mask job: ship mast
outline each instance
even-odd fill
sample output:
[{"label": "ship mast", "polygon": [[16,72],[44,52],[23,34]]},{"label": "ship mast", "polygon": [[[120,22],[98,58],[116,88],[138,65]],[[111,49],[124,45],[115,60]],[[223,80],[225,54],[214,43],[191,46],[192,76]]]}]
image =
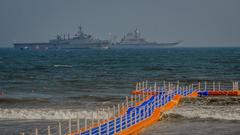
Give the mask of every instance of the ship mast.
[{"label": "ship mast", "polygon": [[79,37],[83,35],[82,28],[81,24],[78,28],[79,29],[78,32],[77,32]]}]

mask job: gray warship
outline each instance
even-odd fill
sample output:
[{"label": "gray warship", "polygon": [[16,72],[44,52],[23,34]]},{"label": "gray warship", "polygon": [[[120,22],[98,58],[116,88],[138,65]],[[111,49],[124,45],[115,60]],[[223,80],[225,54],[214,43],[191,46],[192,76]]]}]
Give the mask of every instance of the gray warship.
[{"label": "gray warship", "polygon": [[90,34],[86,34],[82,31],[82,27],[80,25],[78,31],[72,38],[69,34],[67,34],[67,38],[65,34],[63,36],[57,35],[56,39],[50,40],[48,41],[50,42],[42,43],[14,43],[14,48],[20,49],[39,50],[58,49],[80,49],[99,48],[109,48],[110,42],[109,40],[105,40],[95,39]]},{"label": "gray warship", "polygon": [[132,33],[127,33],[124,37],[120,40],[121,41],[111,46],[114,48],[131,48],[148,47],[172,47],[177,45],[181,43],[183,41],[171,42],[161,43],[153,42],[149,42],[145,40],[145,39],[141,37],[141,34],[139,30],[138,29],[134,29],[136,30]]}]

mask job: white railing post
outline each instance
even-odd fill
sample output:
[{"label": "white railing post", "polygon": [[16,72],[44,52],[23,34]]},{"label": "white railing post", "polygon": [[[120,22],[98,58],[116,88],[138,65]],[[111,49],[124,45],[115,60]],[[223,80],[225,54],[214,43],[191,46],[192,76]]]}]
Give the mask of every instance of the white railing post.
[{"label": "white railing post", "polygon": [[117,108],[118,106],[118,116],[120,116],[120,104],[118,104]]},{"label": "white railing post", "polygon": [[125,116],[125,128],[129,127],[128,126],[128,113],[126,113]]},{"label": "white railing post", "polygon": [[135,117],[134,116],[135,123],[136,125],[137,121],[137,111],[135,106],[134,112],[135,111],[134,115]]},{"label": "white railing post", "polygon": [[166,91],[166,87],[165,80],[163,82],[163,90]]},{"label": "white railing post", "polygon": [[92,125],[91,125],[93,129],[94,123],[94,112],[92,112]]},{"label": "white railing post", "polygon": [[77,114],[77,130],[79,133],[80,127],[79,114]]},{"label": "white railing post", "polygon": [[113,107],[113,113],[114,125],[114,134],[116,131],[116,115],[115,104]]},{"label": "white railing post", "polygon": [[145,90],[142,90],[142,99],[145,100]]},{"label": "white railing post", "polygon": [[221,85],[219,81],[218,84],[218,89],[221,90]]},{"label": "white railing post", "polygon": [[122,116],[120,116],[120,131],[122,131]]},{"label": "white railing post", "polygon": [[148,89],[148,80],[146,80],[146,89]]},{"label": "white railing post", "polygon": [[132,126],[132,109],[130,112],[130,126]]},{"label": "white railing post", "polygon": [[143,119],[147,118],[146,117],[146,109],[145,108],[147,107],[143,106],[144,108],[143,115]]},{"label": "white railing post", "polygon": [[107,118],[107,135],[109,135],[110,126],[109,123],[109,118],[110,116],[108,111]]},{"label": "white railing post", "polygon": [[177,82],[177,94],[179,94],[179,79]]},{"label": "white railing post", "polygon": [[150,113],[151,111],[150,116],[151,116],[153,112],[153,105],[154,104],[150,103]]},{"label": "white railing post", "polygon": [[133,95],[131,95],[131,107],[134,105],[133,100]]},{"label": "white railing post", "polygon": [[61,123],[60,121],[58,126],[59,128],[59,135],[62,135],[61,127]]},{"label": "white railing post", "polygon": [[192,84],[191,87],[192,85],[191,90],[191,94],[194,90],[194,87],[192,82]]},{"label": "white railing post", "polygon": [[71,134],[71,119],[69,119],[69,134]]},{"label": "white railing post", "polygon": [[239,83],[238,85],[239,82],[237,80],[237,90],[239,90]]},{"label": "white railing post", "polygon": [[134,98],[134,104],[136,107],[137,99],[137,95],[135,93]]},{"label": "white railing post", "polygon": [[138,81],[136,84],[136,90],[138,90]]},{"label": "white railing post", "polygon": [[213,81],[213,91],[215,91],[215,81]]},{"label": "white railing post", "polygon": [[205,91],[207,91],[207,81],[205,81]]},{"label": "white railing post", "polygon": [[129,105],[128,99],[128,96],[126,96],[126,104],[127,110]]},{"label": "white railing post", "polygon": [[36,128],[35,131],[35,135],[38,135],[38,128]]},{"label": "white railing post", "polygon": [[145,89],[144,80],[142,83],[142,89]]},{"label": "white railing post", "polygon": [[169,81],[168,86],[168,91],[170,91],[171,87],[170,89],[171,85]]},{"label": "white railing post", "polygon": [[138,94],[138,98],[139,100],[137,101],[141,102],[141,94]]},{"label": "white railing post", "polygon": [[87,129],[87,118],[85,118],[85,132]]},{"label": "white railing post", "polygon": [[101,135],[101,123],[99,123],[98,134]]},{"label": "white railing post", "polygon": [[99,126],[98,131],[99,135],[101,135],[101,128],[100,115],[99,110],[97,110],[97,118]]},{"label": "white railing post", "polygon": [[182,90],[180,86],[179,87],[179,94],[182,95]]},{"label": "white railing post", "polygon": [[157,87],[157,83],[155,81],[154,86],[154,91],[156,95]]},{"label": "white railing post", "polygon": [[148,118],[149,108],[148,104],[146,104],[146,109],[145,118]]},{"label": "white railing post", "polygon": [[49,125],[47,129],[48,129],[48,135],[51,135],[51,130]]},{"label": "white railing post", "polygon": [[198,91],[201,91],[201,82],[199,80],[198,85]]},{"label": "white railing post", "polygon": [[234,90],[234,81],[232,81],[232,90]]},{"label": "white railing post", "polygon": [[142,83],[140,81],[138,84],[138,89],[141,90],[142,90]]},{"label": "white railing post", "polygon": [[116,132],[116,128],[117,130],[116,126],[117,128],[116,116],[112,117],[114,118],[114,135]]},{"label": "white railing post", "polygon": [[162,98],[163,102],[163,107],[165,104],[165,94],[163,94],[163,100]]},{"label": "white railing post", "polygon": [[158,104],[159,109],[161,106],[160,102],[161,100],[161,95],[158,95],[158,102],[157,100]]},{"label": "white railing post", "polygon": [[113,107],[113,117],[117,116],[116,115],[115,104]]}]

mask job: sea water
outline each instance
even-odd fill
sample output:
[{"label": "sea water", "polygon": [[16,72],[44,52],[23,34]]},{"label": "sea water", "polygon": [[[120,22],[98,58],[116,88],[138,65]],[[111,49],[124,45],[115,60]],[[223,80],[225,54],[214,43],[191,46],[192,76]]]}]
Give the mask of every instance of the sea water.
[{"label": "sea water", "polygon": [[[38,51],[7,49],[0,49],[0,92],[4,94],[0,96],[0,130],[1,134],[18,134],[22,132],[34,133],[35,128],[40,128],[40,132],[46,132],[47,125],[51,125],[56,134],[58,121],[61,121],[66,128],[67,126],[67,120],[76,118],[78,114],[80,119],[87,117],[91,118],[93,112],[96,116],[96,110],[117,104],[123,102],[125,97],[135,88],[135,82],[146,80],[159,82],[163,80],[182,80],[186,81],[201,80],[240,80],[240,48],[191,48],[127,49],[111,49],[105,50],[99,49],[67,50],[58,50]],[[165,114],[169,117],[146,129],[141,134],[164,134],[168,135],[189,134],[239,134],[240,116],[240,106],[239,99],[225,98],[220,97],[214,100],[219,104],[208,103],[201,98],[194,102],[184,102],[177,108]],[[103,110],[102,118],[106,117]],[[222,103],[222,99],[228,103]],[[82,127],[85,122],[81,122]]]}]

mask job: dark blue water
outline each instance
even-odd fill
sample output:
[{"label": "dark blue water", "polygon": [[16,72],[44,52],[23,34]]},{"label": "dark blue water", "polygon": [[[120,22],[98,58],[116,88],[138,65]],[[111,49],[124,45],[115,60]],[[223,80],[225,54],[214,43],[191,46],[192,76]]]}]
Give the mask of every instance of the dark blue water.
[{"label": "dark blue water", "polygon": [[64,119],[75,116],[74,112],[82,111],[82,114],[87,115],[87,109],[93,109],[97,106],[105,106],[116,103],[121,102],[124,98],[134,87],[135,82],[141,80],[159,81],[164,80],[240,80],[240,48],[165,48],[163,49],[120,49],[98,50],[75,50],[35,51],[8,49],[0,49],[0,91],[4,93],[0,98],[0,119]]}]

